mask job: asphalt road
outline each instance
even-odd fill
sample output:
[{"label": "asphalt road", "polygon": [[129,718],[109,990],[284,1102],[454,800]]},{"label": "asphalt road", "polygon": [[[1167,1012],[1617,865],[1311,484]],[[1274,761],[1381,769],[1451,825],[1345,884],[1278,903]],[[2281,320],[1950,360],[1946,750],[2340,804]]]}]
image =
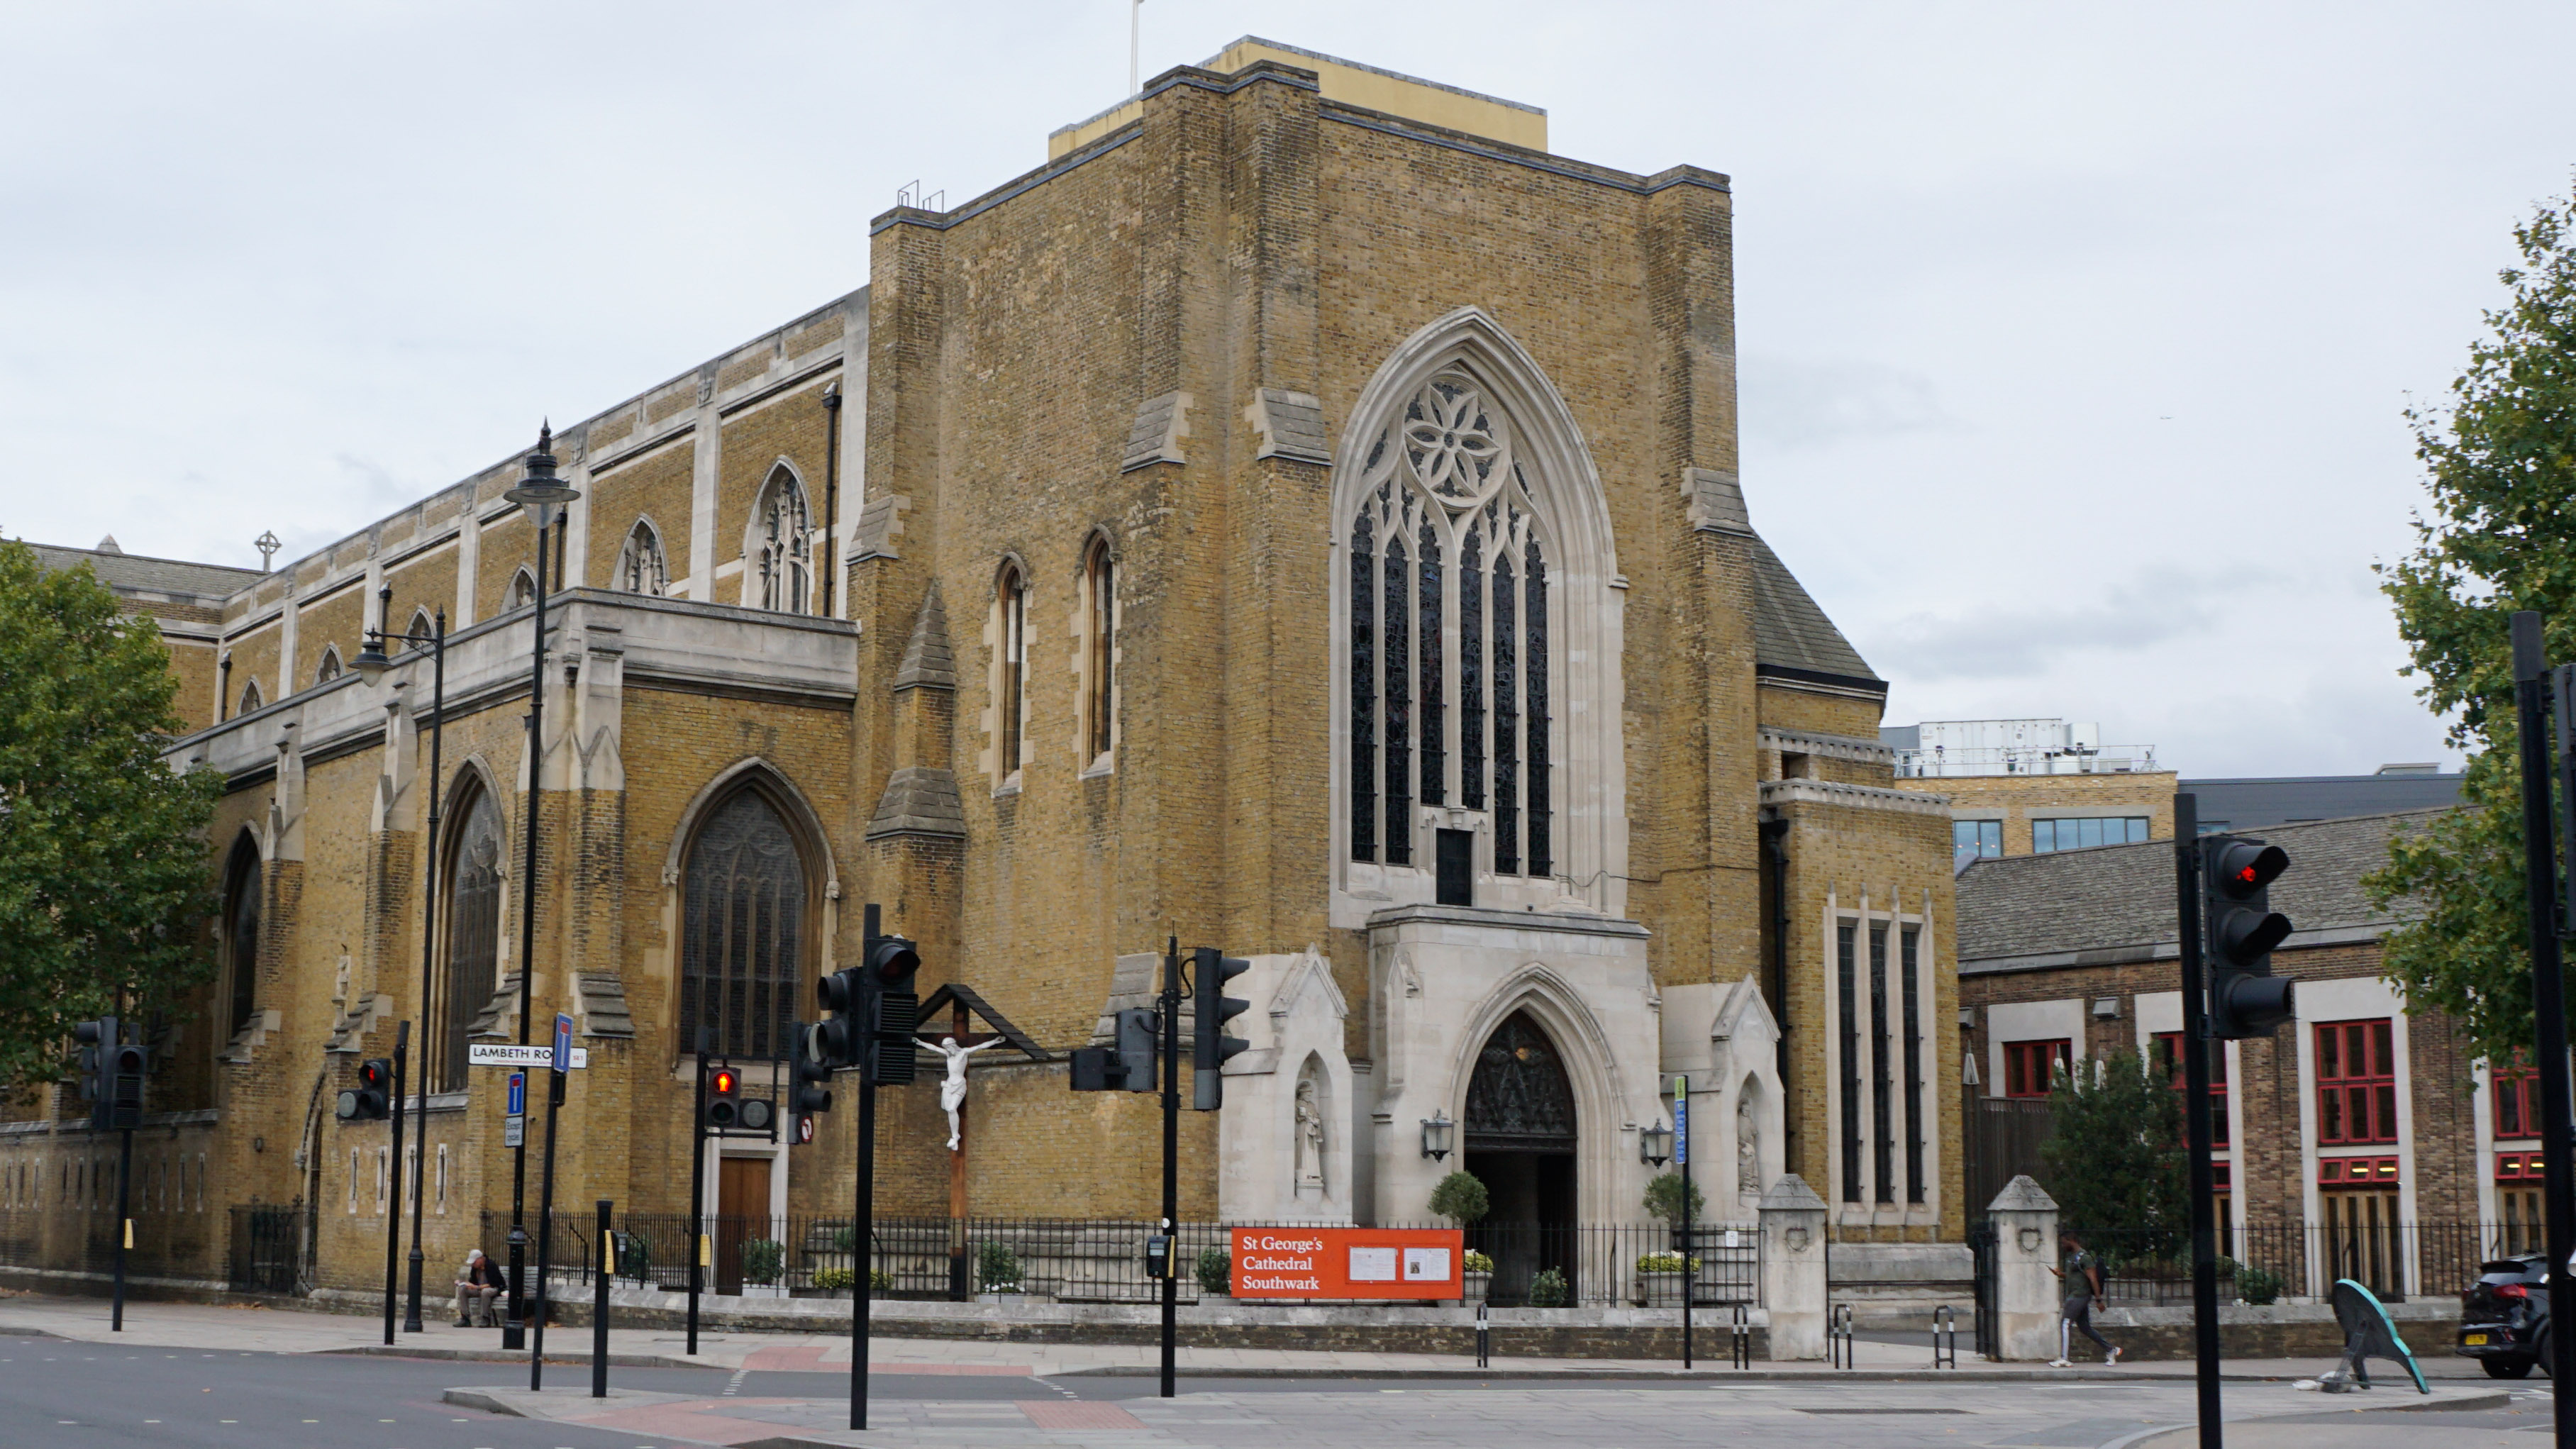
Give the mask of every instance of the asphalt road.
[{"label": "asphalt road", "polygon": [[[877,1442],[1100,1442],[1099,1429],[1043,1407],[1089,1402],[1134,1427],[1125,1440],[1140,1444],[1301,1442],[1309,1446],[1456,1442],[1462,1430],[1480,1444],[2010,1446],[2091,1449],[2134,1430],[2188,1418],[2188,1384],[2151,1381],[2051,1384],[1734,1383],[1678,1380],[1554,1381],[1234,1379],[1184,1378],[1179,1399],[1158,1402],[1152,1377],[874,1374],[871,1384]],[[656,1449],[679,1442],[643,1432],[514,1418],[441,1403],[441,1391],[454,1385],[526,1384],[522,1365],[307,1354],[204,1353],[39,1340],[0,1344],[0,1445],[118,1449]],[[711,1400],[806,1400],[814,1427],[833,1427],[844,1410],[845,1373],[616,1368],[613,1385]],[[2545,1398],[2482,1414],[2378,1415],[2423,1429],[2514,1431],[2546,1420]],[[586,1388],[586,1367],[548,1366],[549,1388]]]}]

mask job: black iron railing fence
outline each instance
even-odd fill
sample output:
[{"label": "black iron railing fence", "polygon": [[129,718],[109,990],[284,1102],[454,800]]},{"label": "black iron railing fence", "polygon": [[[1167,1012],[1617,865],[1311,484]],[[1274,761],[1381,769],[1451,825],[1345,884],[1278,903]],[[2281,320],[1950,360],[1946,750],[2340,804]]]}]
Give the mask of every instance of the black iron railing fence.
[{"label": "black iron railing fence", "polygon": [[[1753,1303],[1759,1285],[1757,1234],[1752,1225],[1698,1225],[1690,1252],[1681,1233],[1669,1225],[1487,1223],[1466,1231],[1468,1296],[1502,1304],[1545,1302],[1679,1306],[1687,1285],[1695,1304]],[[1146,1276],[1145,1251],[1156,1226],[1142,1221],[997,1218],[878,1218],[870,1242],[878,1297],[957,1301],[982,1293],[1015,1293],[1072,1302],[1148,1303],[1159,1300],[1159,1281]],[[701,1286],[705,1292],[762,1296],[842,1296],[852,1289],[858,1255],[851,1219],[847,1215],[709,1215],[701,1224],[708,1261]],[[616,1217],[616,1279],[676,1293],[688,1286],[691,1238],[687,1215],[632,1213]],[[1194,1300],[1223,1295],[1230,1280],[1231,1229],[1240,1227],[1296,1229],[1314,1224],[1187,1222],[1176,1231],[1182,1298]],[[557,1238],[564,1274],[588,1281],[589,1245],[566,1246]],[[508,1230],[501,1216],[487,1214],[486,1237],[496,1240]]]},{"label": "black iron railing fence", "polygon": [[[2538,1249],[2529,1225],[2467,1222],[2263,1222],[2228,1224],[2219,1233],[2221,1302],[2323,1297],[2338,1278],[2358,1281],[2385,1300],[2451,1296],[2475,1282],[2484,1261]],[[2150,1230],[2083,1233],[2082,1243],[2101,1263],[2109,1302],[2122,1306],[2187,1306],[2191,1300],[2188,1234]]]}]

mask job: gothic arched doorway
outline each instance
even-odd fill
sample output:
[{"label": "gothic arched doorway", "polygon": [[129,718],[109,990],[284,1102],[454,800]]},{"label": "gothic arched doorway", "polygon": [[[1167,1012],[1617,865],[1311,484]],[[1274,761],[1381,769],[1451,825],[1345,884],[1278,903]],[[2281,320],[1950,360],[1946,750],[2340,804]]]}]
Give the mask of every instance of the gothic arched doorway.
[{"label": "gothic arched doorway", "polygon": [[1490,1294],[1498,1301],[1525,1301],[1536,1273],[1554,1267],[1564,1275],[1570,1293],[1577,1292],[1575,1240],[1577,1116],[1572,1088],[1559,1053],[1549,1036],[1526,1012],[1515,1012],[1499,1025],[1481,1048],[1470,1080],[1463,1119],[1465,1169],[1485,1184],[1490,1200],[1489,1216],[1472,1231],[1470,1241],[1496,1260]]}]

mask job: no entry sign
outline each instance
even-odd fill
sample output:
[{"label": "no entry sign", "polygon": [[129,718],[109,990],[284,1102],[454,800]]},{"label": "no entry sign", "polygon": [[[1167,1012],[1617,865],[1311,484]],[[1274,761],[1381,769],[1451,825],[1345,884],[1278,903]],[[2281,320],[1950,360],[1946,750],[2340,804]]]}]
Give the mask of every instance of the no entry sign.
[{"label": "no entry sign", "polygon": [[1242,1298],[1296,1298],[1352,1300],[1453,1299],[1462,1297],[1463,1237],[1462,1231],[1343,1228],[1237,1228],[1232,1230],[1233,1295]]}]

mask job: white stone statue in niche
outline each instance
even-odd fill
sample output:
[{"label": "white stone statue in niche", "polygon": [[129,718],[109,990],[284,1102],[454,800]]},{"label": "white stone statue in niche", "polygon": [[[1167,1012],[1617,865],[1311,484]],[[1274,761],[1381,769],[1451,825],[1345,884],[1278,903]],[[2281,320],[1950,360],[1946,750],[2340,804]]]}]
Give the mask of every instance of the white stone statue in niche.
[{"label": "white stone statue in niche", "polygon": [[[934,1048],[946,1061],[945,1075],[940,1092],[940,1104],[948,1119],[951,1134],[946,1145],[951,1152],[959,1151],[961,1143],[961,1124],[960,1113],[968,1092],[967,1072],[968,1058],[975,1052],[1001,1044],[1001,1038],[991,1039],[971,1047],[961,1047],[953,1036],[942,1037]],[[933,1046],[927,1038],[915,1038],[924,1047]]]},{"label": "white stone statue in niche", "polygon": [[1312,1186],[1320,1191],[1323,1185],[1323,1165],[1325,1149],[1325,1129],[1315,1081],[1309,1078],[1299,1082],[1295,1091],[1295,1185],[1301,1190]]},{"label": "white stone statue in niche", "polygon": [[1736,1117],[1737,1192],[1740,1203],[1748,1205],[1757,1204],[1762,1194],[1757,1119],[1751,1099],[1748,1095],[1740,1097]]}]

